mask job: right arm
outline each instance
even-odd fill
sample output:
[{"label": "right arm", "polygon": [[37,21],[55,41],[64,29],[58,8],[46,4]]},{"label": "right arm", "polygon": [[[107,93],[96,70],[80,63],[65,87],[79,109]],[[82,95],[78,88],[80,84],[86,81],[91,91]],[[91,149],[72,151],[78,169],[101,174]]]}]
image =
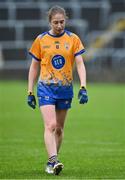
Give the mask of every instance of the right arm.
[{"label": "right arm", "polygon": [[40,62],[33,59],[32,60],[29,70],[28,81],[28,93],[31,92],[33,93],[34,91],[34,85],[36,80],[38,76],[39,69],[40,65]]}]

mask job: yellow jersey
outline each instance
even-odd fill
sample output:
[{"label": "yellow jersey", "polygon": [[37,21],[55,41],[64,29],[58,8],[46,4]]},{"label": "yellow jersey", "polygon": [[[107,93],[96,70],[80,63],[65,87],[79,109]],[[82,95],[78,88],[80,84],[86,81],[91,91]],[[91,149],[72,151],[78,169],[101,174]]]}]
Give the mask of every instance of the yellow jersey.
[{"label": "yellow jersey", "polygon": [[77,35],[73,33],[66,30],[63,33],[58,36],[51,35],[49,32],[45,32],[39,35],[34,41],[31,47],[29,52],[35,60],[40,61],[40,81],[46,84],[59,84],[63,86],[72,84],[73,77],[72,73],[75,56],[82,54],[85,50],[83,45],[81,41]]}]

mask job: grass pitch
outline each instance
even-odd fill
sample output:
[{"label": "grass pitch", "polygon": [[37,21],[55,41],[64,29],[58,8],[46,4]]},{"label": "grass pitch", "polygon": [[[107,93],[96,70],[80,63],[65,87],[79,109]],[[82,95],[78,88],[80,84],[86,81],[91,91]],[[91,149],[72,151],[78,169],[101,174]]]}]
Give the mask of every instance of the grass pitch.
[{"label": "grass pitch", "polygon": [[26,98],[27,100],[27,84],[24,82],[0,82],[0,178],[3,179],[99,179],[116,179],[125,178],[125,85],[113,84],[115,85],[99,84],[92,84],[88,85],[89,103],[85,105],[79,105],[77,98],[78,86],[75,86],[75,97],[72,104],[72,109],[69,110],[65,127],[65,135],[61,150],[58,158],[64,163],[64,170],[59,176],[45,175],[44,169],[47,158],[43,140],[43,124],[38,107],[34,111],[27,106]]}]

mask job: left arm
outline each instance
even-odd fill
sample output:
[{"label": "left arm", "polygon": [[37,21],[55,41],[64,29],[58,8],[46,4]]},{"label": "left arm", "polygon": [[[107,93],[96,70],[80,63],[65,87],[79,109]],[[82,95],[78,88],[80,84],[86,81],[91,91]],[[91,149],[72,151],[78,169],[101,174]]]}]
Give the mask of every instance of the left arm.
[{"label": "left arm", "polygon": [[86,89],[86,71],[82,56],[80,55],[79,55],[75,57],[76,65],[77,70],[80,81],[80,85],[81,87],[85,87]]},{"label": "left arm", "polygon": [[82,56],[80,55],[79,55],[75,57],[76,65],[80,81],[80,87],[81,85],[78,95],[79,103],[82,104],[89,102],[88,101],[88,97],[86,87],[86,71]]}]

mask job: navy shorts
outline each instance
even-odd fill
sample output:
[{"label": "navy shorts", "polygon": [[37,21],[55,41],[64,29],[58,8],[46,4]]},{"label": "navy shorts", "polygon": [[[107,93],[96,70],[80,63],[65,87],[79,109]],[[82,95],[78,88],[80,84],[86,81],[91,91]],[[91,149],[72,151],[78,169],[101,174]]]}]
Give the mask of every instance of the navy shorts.
[{"label": "navy shorts", "polygon": [[55,99],[51,97],[47,96],[43,96],[45,97],[38,97],[39,106],[50,105],[55,105],[56,109],[67,109],[71,108],[71,106],[72,98],[68,99]]}]

